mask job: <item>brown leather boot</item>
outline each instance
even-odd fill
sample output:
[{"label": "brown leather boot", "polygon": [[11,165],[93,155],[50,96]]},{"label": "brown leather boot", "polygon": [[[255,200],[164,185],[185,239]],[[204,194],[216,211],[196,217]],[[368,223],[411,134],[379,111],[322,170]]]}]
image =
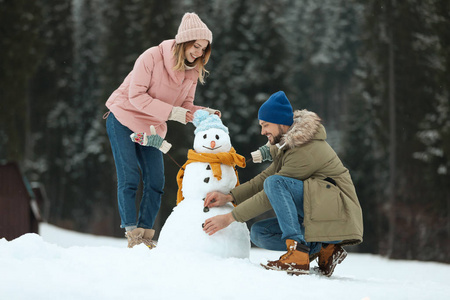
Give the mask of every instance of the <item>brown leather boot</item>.
[{"label": "brown leather boot", "polygon": [[127,237],[128,241],[128,248],[131,248],[142,243],[144,243],[150,249],[156,247],[156,243],[152,240],[155,231],[152,229],[136,228],[131,231],[126,232],[125,235]]},{"label": "brown leather boot", "polygon": [[332,275],[337,264],[339,264],[347,257],[347,253],[341,246],[333,244],[329,244],[322,247],[319,253],[318,268],[319,273],[328,277]]},{"label": "brown leather boot", "polygon": [[274,261],[270,261],[266,264],[260,264],[265,268],[269,270],[285,271],[289,274],[294,275],[300,275],[309,274],[309,248],[306,246],[298,243],[297,241],[288,239],[286,241],[287,249],[287,253],[281,256],[279,260]]}]

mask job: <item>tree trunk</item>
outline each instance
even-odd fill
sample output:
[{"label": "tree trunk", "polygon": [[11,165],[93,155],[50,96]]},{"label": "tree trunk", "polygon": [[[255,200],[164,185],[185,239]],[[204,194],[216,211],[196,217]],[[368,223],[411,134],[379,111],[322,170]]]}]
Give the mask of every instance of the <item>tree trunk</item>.
[{"label": "tree trunk", "polygon": [[396,133],[396,110],[395,87],[395,70],[394,65],[395,59],[394,46],[392,14],[393,8],[393,3],[388,3],[387,10],[387,23],[388,45],[388,90],[389,112],[389,172],[388,205],[388,222],[389,226],[388,239],[388,257],[392,256],[395,241],[396,223],[396,211],[395,207],[396,197],[396,147],[397,149],[396,140],[397,142]]}]

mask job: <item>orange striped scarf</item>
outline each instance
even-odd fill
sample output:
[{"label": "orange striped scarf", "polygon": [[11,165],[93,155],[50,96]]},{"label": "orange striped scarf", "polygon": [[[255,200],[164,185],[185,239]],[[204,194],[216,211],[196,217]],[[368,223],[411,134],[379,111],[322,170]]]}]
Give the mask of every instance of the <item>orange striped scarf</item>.
[{"label": "orange striped scarf", "polygon": [[[184,198],[182,192],[182,182],[184,174],[184,170],[189,163],[196,162],[206,162],[210,164],[214,177],[218,180],[222,180],[222,175],[221,164],[232,166],[234,169],[238,179],[237,169],[236,171],[236,165],[242,168],[245,168],[246,164],[244,157],[236,153],[235,148],[234,150],[233,146],[229,152],[222,152],[213,154],[211,153],[199,153],[193,150],[192,149],[188,151],[188,159],[179,171],[177,175],[178,192],[177,195],[177,206]],[[236,185],[237,187],[239,184],[239,178]]]}]

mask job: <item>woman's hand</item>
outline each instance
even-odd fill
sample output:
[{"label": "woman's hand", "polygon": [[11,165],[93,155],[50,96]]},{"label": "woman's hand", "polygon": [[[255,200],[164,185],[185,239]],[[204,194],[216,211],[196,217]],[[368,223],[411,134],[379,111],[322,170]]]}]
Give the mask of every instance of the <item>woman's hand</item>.
[{"label": "woman's hand", "polygon": [[191,122],[193,121],[194,117],[193,113],[192,113],[189,111],[187,111],[186,114],[186,123]]},{"label": "woman's hand", "polygon": [[206,111],[210,114],[214,114],[218,116],[219,116],[220,119],[222,115],[220,111],[215,109],[209,108],[204,108],[202,109]]},{"label": "woman's hand", "polygon": [[207,219],[203,225],[203,229],[206,234],[211,235],[212,235],[221,230],[227,227],[233,222],[235,221],[234,217],[232,216],[231,211],[230,213],[222,215],[218,215],[214,217]]},{"label": "woman's hand", "polygon": [[157,135],[155,127],[151,124],[150,129],[151,135],[147,135],[144,131],[144,133],[131,133],[130,137],[132,141],[139,144],[143,146],[150,146],[154,147],[158,149],[165,154],[169,151],[172,146],[171,144],[166,141],[158,135]]},{"label": "woman's hand", "polygon": [[206,195],[204,202],[204,207],[213,207],[222,206],[229,202],[233,202],[233,196],[230,194],[224,194],[220,192],[211,192]]}]

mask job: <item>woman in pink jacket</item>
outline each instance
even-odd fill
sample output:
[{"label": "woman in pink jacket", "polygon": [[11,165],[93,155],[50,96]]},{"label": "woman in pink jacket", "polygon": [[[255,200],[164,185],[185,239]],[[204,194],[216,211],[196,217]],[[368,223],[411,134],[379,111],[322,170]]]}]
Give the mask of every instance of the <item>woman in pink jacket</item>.
[{"label": "woman in pink jacket", "polygon": [[[167,130],[166,121],[171,120],[185,124],[193,120],[193,113],[199,109],[205,109],[212,113],[221,114],[215,110],[194,105],[194,97],[198,80],[203,84],[206,71],[205,66],[209,59],[211,52],[212,33],[195,13],[185,13],[174,40],[165,40],[160,44],[147,50],[137,59],[133,68],[119,88],[112,93],[105,105],[111,110],[107,116],[106,126],[116,166],[118,185],[118,204],[121,221],[121,227],[125,229],[129,248],[144,242],[150,249],[155,245],[152,239],[154,234],[153,225],[160,206],[164,183],[164,169],[162,153],[166,153],[172,146],[164,140]],[[141,177],[142,173],[143,187],[143,194],[140,204],[138,220],[135,207],[136,193]],[[130,139],[130,135],[140,138]]]}]

